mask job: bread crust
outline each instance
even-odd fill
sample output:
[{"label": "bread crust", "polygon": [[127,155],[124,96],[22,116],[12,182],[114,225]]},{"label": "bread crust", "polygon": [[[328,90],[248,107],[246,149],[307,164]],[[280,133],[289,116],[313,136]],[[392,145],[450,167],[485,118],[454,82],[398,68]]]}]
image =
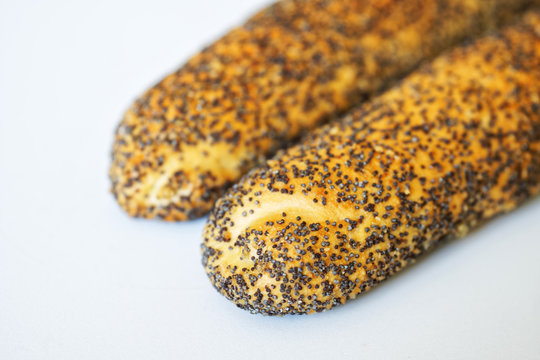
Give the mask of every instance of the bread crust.
[{"label": "bread crust", "polygon": [[466,37],[476,35],[533,0],[315,0],[285,0],[268,7],[189,60],[183,67],[169,75],[145,93],[130,107],[116,131],[110,173],[112,192],[121,206],[129,215],[149,218],[158,217],[168,220],[185,220],[204,215],[223,191],[247,171],[295,137],[368,97],[412,69],[422,60],[432,56]]},{"label": "bread crust", "polygon": [[368,290],[402,269],[443,239],[462,235],[481,222],[512,209],[540,191],[540,14],[530,12],[520,24],[450,52],[408,77],[399,85],[356,110],[339,122],[322,128],[306,138],[302,143],[283,152],[246,176],[217,202],[205,229],[203,245],[203,263],[211,281],[218,291],[240,307],[252,312],[273,315],[314,313],[332,308]]}]

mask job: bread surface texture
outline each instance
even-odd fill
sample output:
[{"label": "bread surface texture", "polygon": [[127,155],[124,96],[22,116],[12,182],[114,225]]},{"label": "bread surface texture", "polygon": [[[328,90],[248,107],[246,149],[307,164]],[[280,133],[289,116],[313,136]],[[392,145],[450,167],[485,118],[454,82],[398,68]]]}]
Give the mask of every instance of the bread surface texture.
[{"label": "bread surface texture", "polygon": [[112,192],[123,209],[131,216],[183,220],[199,217],[209,211],[215,200],[229,186],[255,165],[263,162],[266,157],[303,132],[340,113],[392,83],[395,79],[410,71],[421,61],[434,55],[467,37],[474,36],[533,1],[528,0],[309,0],[285,0],[272,5],[255,15],[242,26],[234,29],[192,58],[178,70],[169,75],[142,95],[128,110],[116,131],[110,173]]},{"label": "bread surface texture", "polygon": [[278,154],[259,169],[253,170],[218,200],[205,229],[202,249],[204,267],[214,287],[238,306],[251,312],[273,315],[314,313],[332,308],[368,290],[402,269],[443,239],[461,236],[480,223],[498,214],[509,211],[540,191],[540,15],[530,12],[519,24],[438,57],[434,62],[409,76],[397,86],[346,116],[343,120],[317,130],[298,145]]}]

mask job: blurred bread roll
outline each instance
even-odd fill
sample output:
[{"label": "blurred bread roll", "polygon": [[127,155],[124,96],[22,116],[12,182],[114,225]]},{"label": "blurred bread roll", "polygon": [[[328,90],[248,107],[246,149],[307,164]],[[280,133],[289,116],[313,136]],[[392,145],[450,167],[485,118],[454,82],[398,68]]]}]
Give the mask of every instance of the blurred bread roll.
[{"label": "blurred bread roll", "polygon": [[339,114],[391,84],[399,77],[409,72],[423,60],[430,57],[468,37],[475,36],[519,11],[534,0],[285,0],[276,3],[256,14],[243,25],[232,30],[147,91],[129,108],[117,129],[113,147],[110,175],[113,193],[121,207],[131,216],[172,220],[192,219],[205,214],[224,190],[255,165],[302,133]]}]

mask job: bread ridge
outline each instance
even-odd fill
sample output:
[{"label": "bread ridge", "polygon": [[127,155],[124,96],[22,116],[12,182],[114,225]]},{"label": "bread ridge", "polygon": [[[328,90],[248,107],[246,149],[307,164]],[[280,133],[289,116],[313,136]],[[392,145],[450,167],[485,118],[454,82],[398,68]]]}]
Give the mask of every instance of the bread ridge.
[{"label": "bread ridge", "polygon": [[451,51],[406,78],[397,86],[355,110],[340,121],[323,127],[307,137],[303,142],[284,151],[247,175],[217,202],[205,227],[202,247],[203,264],[211,282],[217,290],[238,306],[251,312],[271,315],[302,314],[324,311],[345,302],[370,289],[407,266],[443,239],[462,236],[472,228],[496,215],[509,211],[540,192],[540,12],[528,12],[519,24]]},{"label": "bread ridge", "polygon": [[147,91],[130,107],[116,130],[110,170],[111,190],[121,207],[131,216],[179,221],[198,217],[209,211],[216,198],[247,171],[300,134],[341,113],[380,90],[411,70],[421,61],[434,55],[468,37],[473,37],[490,28],[537,0],[417,0],[285,0],[274,4],[256,14],[243,25],[234,29],[190,59],[187,63]]}]

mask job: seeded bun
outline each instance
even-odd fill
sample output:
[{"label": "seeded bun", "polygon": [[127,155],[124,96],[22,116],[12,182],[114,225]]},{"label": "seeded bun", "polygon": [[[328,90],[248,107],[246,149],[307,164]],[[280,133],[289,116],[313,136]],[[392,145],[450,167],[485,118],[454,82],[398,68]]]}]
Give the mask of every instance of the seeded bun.
[{"label": "seeded bun", "polygon": [[112,192],[120,205],[129,215],[150,218],[158,217],[168,220],[184,220],[198,217],[209,211],[215,200],[229,186],[255,165],[263,162],[267,156],[303,132],[342,112],[390,84],[397,78],[410,71],[421,61],[455,44],[464,38],[476,35],[535,0],[284,0],[265,9],[192,58],[182,67],[142,95],[129,109],[117,129],[113,149],[110,173]]},{"label": "seeded bun", "polygon": [[407,78],[398,86],[351,113],[341,121],[316,132],[300,144],[285,151],[245,177],[217,202],[205,229],[203,247],[203,263],[211,281],[218,291],[240,307],[252,312],[272,315],[313,313],[332,308],[368,290],[402,269],[443,239],[464,235],[473,227],[497,214],[508,211],[540,191],[540,15],[530,12],[520,25],[514,26],[497,35],[483,38],[468,46],[455,49]]}]

